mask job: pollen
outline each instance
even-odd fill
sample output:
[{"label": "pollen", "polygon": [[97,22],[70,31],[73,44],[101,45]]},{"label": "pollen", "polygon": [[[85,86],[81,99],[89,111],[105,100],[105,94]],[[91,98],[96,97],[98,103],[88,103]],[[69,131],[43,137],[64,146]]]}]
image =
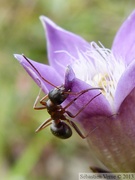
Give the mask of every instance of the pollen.
[{"label": "pollen", "polygon": [[97,84],[97,86],[102,88],[102,90],[101,90],[103,95],[110,101],[114,99],[113,94],[113,93],[115,90],[115,85],[112,79],[109,78],[108,74],[104,74],[98,73],[100,74],[96,74],[93,78],[93,83],[96,84]]}]

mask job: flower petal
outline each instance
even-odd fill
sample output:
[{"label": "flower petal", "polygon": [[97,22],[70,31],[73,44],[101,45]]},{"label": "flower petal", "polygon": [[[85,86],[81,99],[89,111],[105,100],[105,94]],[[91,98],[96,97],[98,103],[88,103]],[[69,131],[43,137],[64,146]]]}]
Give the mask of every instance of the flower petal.
[{"label": "flower petal", "polygon": [[126,64],[129,64],[134,58],[135,60],[135,11],[132,12],[132,13],[123,24],[117,33],[113,43],[112,50],[117,59],[121,58],[122,59],[124,60]]},{"label": "flower petal", "polygon": [[73,79],[75,78],[75,74],[74,74],[73,70],[70,65],[67,67],[67,69],[65,75],[65,89],[67,89],[67,90],[71,88]]},{"label": "flower petal", "polygon": [[59,71],[59,72],[63,77],[65,74],[65,70],[66,66],[72,62],[73,62],[74,58],[78,58],[78,50],[81,51],[85,51],[88,46],[89,48],[89,43],[88,43],[82,38],[81,37],[74,34],[63,29],[58,26],[48,18],[44,16],[41,16],[40,18],[44,28],[46,31],[47,44],[48,52],[48,56],[51,67],[52,66]]},{"label": "flower petal", "polygon": [[[91,118],[88,125],[83,127],[87,135],[90,131],[91,132],[89,137],[87,139],[89,143],[90,147],[96,155],[97,158],[105,165],[109,168],[111,172],[135,172],[135,155],[134,151],[135,147],[135,115],[134,107],[135,101],[135,88],[126,98],[122,104],[119,111],[119,114],[114,117],[114,116],[105,119],[105,117],[100,117],[96,116]],[[92,132],[91,127],[94,127]]]},{"label": "flower petal", "polygon": [[[15,54],[14,56],[21,64],[24,68],[37,84],[42,89],[44,93],[48,93],[49,89],[50,90],[56,86],[61,85],[64,80],[65,79],[62,79],[58,73],[57,73],[53,67],[39,63],[38,63],[27,58],[29,61],[29,63],[23,55]],[[44,80],[45,79],[51,83],[52,84],[50,84]],[[40,73],[40,74],[38,73],[39,71]]]},{"label": "flower petal", "polygon": [[[80,94],[81,94],[81,91],[89,89],[89,90],[78,97],[71,105],[68,110],[75,114],[82,108],[85,107],[82,111],[74,120],[75,120],[83,124],[83,123],[87,124],[88,123],[84,120],[87,119],[87,120],[90,119],[92,116],[97,115],[101,115],[108,116],[112,115],[111,109],[110,105],[103,95],[99,92],[101,91],[97,89],[93,89],[90,85],[79,79],[75,77],[73,77],[73,71],[71,67],[69,67],[68,72],[66,75],[67,82],[66,82],[68,85],[68,79],[69,81],[69,85],[71,93],[71,96],[70,93],[65,103],[67,104],[70,102]],[[80,93],[77,95],[73,95],[73,93]],[[94,98],[91,102],[89,101],[93,98]],[[100,94],[98,97],[96,97],[99,93]],[[90,102],[89,103],[89,104],[86,103]]]},{"label": "flower petal", "polygon": [[117,112],[120,106],[124,100],[130,93],[134,88],[135,86],[135,61],[131,62],[130,64],[125,71],[121,77],[117,85],[117,89],[116,90],[114,102],[115,102],[114,105],[116,112]]}]

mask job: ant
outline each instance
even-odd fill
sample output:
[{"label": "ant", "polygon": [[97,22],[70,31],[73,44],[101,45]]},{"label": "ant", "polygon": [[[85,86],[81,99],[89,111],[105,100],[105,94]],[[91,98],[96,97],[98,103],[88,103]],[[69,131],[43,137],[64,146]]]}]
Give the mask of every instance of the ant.
[{"label": "ant", "polygon": [[[77,133],[78,133],[80,137],[84,139],[85,138],[89,135],[85,136],[84,136],[75,123],[67,118],[67,116],[71,118],[75,118],[78,114],[82,112],[87,105],[93,100],[101,94],[101,92],[96,95],[91,99],[74,115],[70,112],[66,110],[69,106],[73,104],[79,97],[90,90],[102,90],[102,88],[91,88],[75,93],[77,92],[70,92],[70,89],[67,91],[64,86],[65,85],[57,86],[56,86],[51,83],[44,78],[29,60],[28,58],[23,55],[23,56],[25,59],[31,66],[36,72],[39,76],[41,78],[46,82],[53,86],[54,88],[46,95],[39,101],[40,95],[40,91],[37,97],[33,106],[34,109],[36,110],[47,109],[47,110],[51,117],[46,120],[37,128],[36,132],[38,132],[50,125],[50,129],[53,135],[62,139],[66,139],[72,136],[72,131],[70,127],[70,126],[74,128]],[[63,108],[61,105],[66,99],[69,95],[70,94],[78,96],[76,97]],[[42,106],[41,107],[37,107],[37,106],[38,100]]]}]

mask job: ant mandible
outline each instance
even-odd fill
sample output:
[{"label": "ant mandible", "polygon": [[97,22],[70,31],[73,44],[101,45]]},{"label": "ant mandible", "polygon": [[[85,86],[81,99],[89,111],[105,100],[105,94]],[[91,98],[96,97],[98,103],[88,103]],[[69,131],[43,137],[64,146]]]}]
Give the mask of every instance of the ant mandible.
[{"label": "ant mandible", "polygon": [[[65,85],[57,86],[56,86],[51,83],[44,78],[29,60],[28,58],[23,55],[23,56],[25,59],[43,80],[54,87],[52,90],[39,101],[42,106],[43,107],[37,107],[37,104],[40,96],[40,92],[35,101],[33,108],[37,110],[46,109],[48,109],[47,110],[51,117],[46,120],[37,128],[36,132],[38,132],[50,125],[50,129],[53,135],[62,139],[66,139],[72,136],[72,131],[70,127],[70,126],[74,128],[76,132],[80,135],[80,137],[84,139],[85,138],[89,135],[85,136],[84,136],[75,123],[67,118],[66,116],[70,117],[71,118],[75,118],[78,114],[82,112],[87,105],[93,100],[101,94],[101,92],[99,93],[91,99],[74,115],[70,112],[66,110],[69,106],[75,102],[79,97],[90,90],[102,90],[102,88],[91,88],[75,93],[77,92],[70,92],[70,89],[67,91],[64,86]],[[69,94],[75,95],[77,96],[63,108],[61,105],[61,103],[63,103],[65,101]]]}]

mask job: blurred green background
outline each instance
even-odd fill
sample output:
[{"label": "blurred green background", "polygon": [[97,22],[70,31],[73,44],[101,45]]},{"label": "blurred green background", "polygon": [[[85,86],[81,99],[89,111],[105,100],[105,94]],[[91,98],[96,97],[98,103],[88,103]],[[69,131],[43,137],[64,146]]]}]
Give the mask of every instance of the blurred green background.
[{"label": "blurred green background", "polygon": [[123,21],[131,12],[135,6],[135,0],[112,0],[70,0],[66,1],[62,0],[3,0],[5,1],[0,0],[0,103],[0,179],[5,180],[23,180],[27,179],[32,180],[40,179],[55,180],[61,180],[78,179],[78,172],[89,172],[89,167],[91,160],[86,142],[79,137],[76,133],[68,140],[62,140],[55,138],[47,128],[43,131],[37,134],[33,131],[48,117],[46,110],[40,111],[35,111],[32,107],[39,89],[36,85],[19,64],[13,57],[13,53],[23,53],[30,58],[43,63],[47,63],[47,54],[43,27],[42,26],[38,18],[41,15],[46,15],[62,27],[68,30],[80,35],[89,41],[101,41],[105,46],[110,48],[115,34]]}]

